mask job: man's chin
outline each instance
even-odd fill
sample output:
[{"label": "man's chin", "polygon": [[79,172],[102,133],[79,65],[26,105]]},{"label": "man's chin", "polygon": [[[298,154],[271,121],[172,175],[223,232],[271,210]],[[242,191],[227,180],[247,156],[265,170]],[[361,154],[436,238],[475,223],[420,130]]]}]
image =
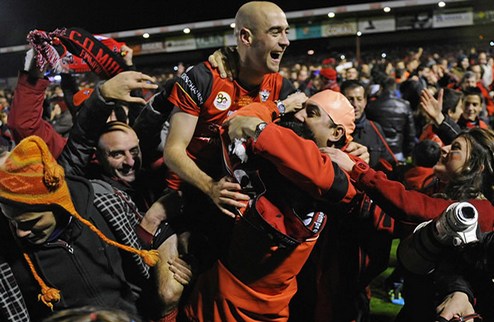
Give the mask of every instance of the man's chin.
[{"label": "man's chin", "polygon": [[123,181],[130,184],[131,183],[135,181],[135,173],[132,172],[132,173],[127,174],[117,173],[117,177],[118,177],[120,181]]},{"label": "man's chin", "polygon": [[45,243],[48,239],[48,237],[44,236],[46,237],[30,238],[26,238],[26,242],[27,242],[33,245],[41,245]]}]

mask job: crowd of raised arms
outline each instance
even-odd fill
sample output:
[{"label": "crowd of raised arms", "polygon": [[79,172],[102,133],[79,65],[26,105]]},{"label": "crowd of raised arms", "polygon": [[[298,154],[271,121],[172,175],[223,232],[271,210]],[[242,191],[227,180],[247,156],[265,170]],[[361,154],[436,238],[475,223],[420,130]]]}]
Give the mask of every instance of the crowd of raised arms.
[{"label": "crowd of raised arms", "polygon": [[[393,52],[394,59],[375,58],[364,51],[359,60],[324,55],[319,58],[290,56],[287,19],[282,9],[272,2],[255,1],[242,4],[235,17],[235,47],[217,49],[204,61],[169,72],[166,67],[153,70],[134,65],[132,48],[122,44],[117,53],[110,53],[106,66],[73,50],[71,39],[62,33],[31,32],[28,37],[32,46],[20,66],[16,87],[0,89],[0,291],[0,321],[300,321],[359,322],[380,321],[370,312],[371,282],[388,268],[393,240],[399,240],[397,266],[383,287],[391,293],[391,302],[403,305],[394,321],[493,321],[494,221],[494,57],[481,48],[423,47]],[[47,54],[62,46],[85,59],[89,71],[73,73],[62,58]]]}]

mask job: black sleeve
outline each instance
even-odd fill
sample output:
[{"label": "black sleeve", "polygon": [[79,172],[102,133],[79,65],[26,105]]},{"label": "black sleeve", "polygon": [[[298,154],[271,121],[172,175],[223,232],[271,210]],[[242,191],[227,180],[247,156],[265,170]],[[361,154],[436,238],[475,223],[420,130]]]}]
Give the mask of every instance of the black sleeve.
[{"label": "black sleeve", "polygon": [[458,262],[451,260],[445,260],[438,264],[437,268],[433,274],[434,284],[438,300],[439,301],[448,295],[454,292],[462,292],[468,295],[469,300],[473,305],[475,298],[472,287],[463,274],[463,270],[459,265],[458,267]]},{"label": "black sleeve", "polygon": [[177,79],[176,84],[181,87],[194,102],[199,106],[203,105],[208,98],[211,94],[213,82],[213,76],[211,71],[206,65],[206,63],[201,63],[190,68]]},{"label": "black sleeve", "polygon": [[292,82],[285,78],[283,78],[282,88],[281,89],[279,97],[281,101],[287,97],[295,92],[296,92],[296,88],[293,86]]},{"label": "black sleeve", "polygon": [[433,132],[438,135],[445,145],[450,145],[453,140],[461,131],[461,130],[457,123],[452,120],[449,116],[445,115],[445,119],[444,120],[439,126],[439,127],[434,125],[433,128]]},{"label": "black sleeve", "polygon": [[63,73],[61,75],[61,81],[60,85],[63,92],[65,101],[70,112],[73,118],[75,118],[80,107],[76,107],[73,102],[73,97],[79,90],[78,86],[75,79],[71,74]]},{"label": "black sleeve", "polygon": [[179,77],[175,77],[166,82],[162,91],[157,94],[150,99],[135,121],[133,127],[139,139],[139,144],[142,152],[143,162],[146,165],[153,162],[158,153],[160,154],[157,149],[161,141],[161,131],[165,123],[168,119],[174,107],[172,103],[167,99],[173,86]]},{"label": "black sleeve", "polygon": [[115,104],[114,102],[106,102],[101,95],[98,86],[96,88],[89,98],[84,103],[74,123],[67,142],[61,154],[57,160],[60,165],[64,168],[66,174],[85,176],[85,170],[96,149],[97,143],[100,135],[103,130]]},{"label": "black sleeve", "polygon": [[411,155],[411,153],[416,143],[416,133],[415,124],[413,116],[413,113],[408,102],[406,102],[407,106],[406,108],[407,110],[407,123],[405,127],[404,140],[404,142],[403,147],[405,156],[407,156]]}]

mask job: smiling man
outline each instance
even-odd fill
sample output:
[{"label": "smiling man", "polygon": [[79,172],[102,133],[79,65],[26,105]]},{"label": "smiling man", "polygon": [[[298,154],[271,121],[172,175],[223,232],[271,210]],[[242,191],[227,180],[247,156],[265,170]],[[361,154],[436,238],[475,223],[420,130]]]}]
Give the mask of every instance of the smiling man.
[{"label": "smiling man", "polygon": [[[233,80],[221,78],[219,72],[207,62],[195,66],[183,74],[172,90],[169,99],[175,106],[170,121],[170,129],[164,151],[165,162],[177,176],[168,180],[170,189],[180,189],[181,180],[185,181],[209,196],[220,210],[227,215],[233,216],[227,206],[242,207],[241,201],[246,200],[247,196],[237,193],[239,186],[222,179],[221,152],[219,141],[215,139],[222,122],[234,111],[253,102],[265,102],[270,104],[275,116],[301,108],[306,99],[305,94],[299,93],[287,96],[295,91],[293,85],[277,73],[284,53],[289,44],[288,36],[289,26],[284,12],[276,5],[270,2],[255,1],[246,3],[239,9],[235,18],[235,35],[237,43],[238,60],[236,65],[237,77]],[[154,104],[160,104],[155,98]]]},{"label": "smiling man", "polygon": [[97,157],[103,169],[103,175],[109,176],[114,180],[119,181],[125,184],[132,184],[136,178],[136,173],[141,169],[142,157],[139,145],[139,141],[136,132],[126,124],[118,121],[112,121],[107,124],[100,137],[97,148]]},{"label": "smiling man", "polygon": [[481,92],[478,87],[469,87],[463,91],[464,96],[463,103],[463,112],[460,118],[457,122],[461,129],[472,128],[472,127],[489,128],[489,127],[480,117],[481,112],[483,108],[483,100]]}]

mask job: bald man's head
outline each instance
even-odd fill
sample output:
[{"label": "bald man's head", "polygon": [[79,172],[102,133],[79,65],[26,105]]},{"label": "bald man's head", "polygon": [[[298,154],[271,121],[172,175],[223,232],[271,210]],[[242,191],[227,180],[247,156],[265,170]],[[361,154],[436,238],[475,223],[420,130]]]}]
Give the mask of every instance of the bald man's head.
[{"label": "bald man's head", "polygon": [[260,26],[258,24],[265,24],[265,21],[269,19],[269,15],[275,13],[280,13],[284,16],[285,15],[281,8],[275,4],[271,2],[263,1],[252,1],[245,4],[241,6],[237,12],[235,19],[235,35],[239,34],[241,29],[245,28],[249,29],[253,31]]},{"label": "bald man's head", "polygon": [[239,76],[245,84],[256,85],[262,82],[262,77],[268,73],[278,72],[282,57],[286,48],[290,44],[288,37],[289,26],[284,12],[275,3],[264,1],[254,1],[244,4],[238,11],[235,20],[235,32],[237,43],[237,49],[239,56]]}]

